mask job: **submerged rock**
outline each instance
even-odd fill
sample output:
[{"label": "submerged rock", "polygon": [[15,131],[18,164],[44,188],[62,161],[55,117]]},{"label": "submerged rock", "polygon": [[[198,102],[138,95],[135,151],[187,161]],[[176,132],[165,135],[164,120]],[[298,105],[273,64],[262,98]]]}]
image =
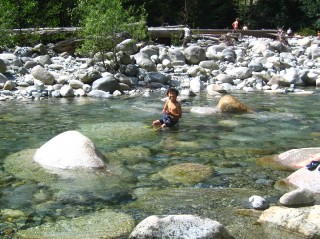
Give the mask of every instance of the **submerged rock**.
[{"label": "submerged rock", "polygon": [[57,238],[62,239],[68,239],[72,238],[83,239],[115,238],[127,238],[134,227],[135,223],[134,219],[130,216],[123,213],[117,213],[110,210],[104,210],[90,215],[74,218],[70,220],[61,220],[57,222],[53,223],[47,223],[40,226],[34,227],[24,230],[18,231],[18,236],[25,239],[40,238],[53,239]]},{"label": "submerged rock", "polygon": [[106,167],[106,166],[103,160],[104,158],[102,154],[97,150],[93,142],[88,138],[80,133],[76,131],[67,131],[53,138],[45,144],[38,149],[34,156],[34,161],[38,163],[44,167],[50,167],[63,169],[82,168],[102,168]]},{"label": "submerged rock", "polygon": [[181,163],[183,164],[174,165],[165,169],[154,176],[155,177],[159,176],[172,183],[193,184],[203,181],[211,176],[213,172],[213,169],[209,166],[202,165],[193,163]]},{"label": "submerged rock", "polygon": [[[251,195],[256,195],[262,191],[240,188],[199,188],[189,187],[187,188],[168,188],[164,190],[155,191],[153,190],[140,194],[137,200],[128,204],[123,207],[124,210],[131,210],[134,212],[139,211],[142,217],[141,220],[142,220],[150,215],[170,215],[179,214],[198,215],[218,221],[227,228],[231,235],[237,238],[246,238],[250,239],[257,238],[267,238],[267,235],[264,234],[261,227],[255,224],[259,214],[255,214],[252,216],[243,215],[238,213],[238,208],[248,207],[247,203],[248,199]],[[250,235],[249,237],[248,236],[248,230]]]}]

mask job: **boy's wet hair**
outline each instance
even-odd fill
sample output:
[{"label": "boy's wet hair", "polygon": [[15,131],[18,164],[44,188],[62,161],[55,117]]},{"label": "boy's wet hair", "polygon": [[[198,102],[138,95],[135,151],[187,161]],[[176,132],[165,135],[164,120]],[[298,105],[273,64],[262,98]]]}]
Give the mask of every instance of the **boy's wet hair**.
[{"label": "boy's wet hair", "polygon": [[178,97],[179,91],[177,89],[173,88],[169,88],[167,91],[166,95],[167,95],[168,97],[169,93],[174,92]]}]

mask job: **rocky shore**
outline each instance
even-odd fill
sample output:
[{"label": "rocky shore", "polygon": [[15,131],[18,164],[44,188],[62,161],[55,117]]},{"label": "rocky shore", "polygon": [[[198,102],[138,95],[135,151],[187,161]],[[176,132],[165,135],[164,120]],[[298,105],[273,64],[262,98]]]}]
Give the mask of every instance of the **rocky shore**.
[{"label": "rocky shore", "polygon": [[[219,97],[221,93],[229,93],[237,90],[248,92],[258,91],[284,93],[290,92],[308,94],[313,92],[305,91],[303,87],[310,86],[315,87],[320,84],[319,58],[320,56],[319,39],[315,37],[296,37],[290,38],[287,45],[273,39],[246,37],[245,36],[231,44],[227,42],[217,42],[210,40],[200,40],[189,44],[186,48],[148,43],[150,44],[136,43],[130,39],[121,42],[117,47],[117,58],[120,63],[119,73],[113,74],[105,71],[101,63],[101,57],[97,54],[90,58],[71,55],[68,51],[57,55],[53,50],[55,45],[50,44],[46,45],[40,44],[33,47],[18,47],[11,51],[0,53],[0,101],[15,99],[20,100],[31,99],[41,99],[45,97],[72,97],[83,96],[108,98],[123,95],[147,94],[151,90],[163,89],[173,86],[183,91],[181,95],[192,96],[204,91],[209,95]],[[112,61],[108,59],[107,64],[113,65]]]},{"label": "rocky shore", "polygon": [[[151,91],[163,90],[171,86],[178,88],[183,96],[192,96],[202,93],[223,99],[222,95],[236,91],[252,92],[257,91],[274,93],[311,94],[320,83],[320,56],[319,39],[315,37],[295,37],[289,39],[289,46],[271,39],[244,37],[232,45],[225,43],[201,40],[185,48],[151,44],[147,45],[133,42],[130,38],[119,44],[117,56],[121,64],[119,73],[111,74],[103,69],[98,54],[90,58],[75,56],[67,52],[58,55],[53,52],[51,47],[40,44],[33,47],[24,47],[0,54],[0,101],[19,100],[40,100],[50,97],[87,97],[110,98],[125,95],[133,96],[138,94],[149,96]],[[320,151],[320,148],[303,148],[288,151],[281,154],[258,159],[258,164],[283,170],[292,171],[291,175],[277,182],[274,186],[287,192],[276,202],[271,204],[256,192],[250,191],[251,198],[245,198],[250,206],[246,208],[239,208],[233,213],[256,218],[256,223],[263,226],[271,238],[320,238],[319,221],[320,167],[311,172],[305,168],[296,169],[293,165]],[[21,238],[70,238],[74,237],[81,238],[160,238],[178,235],[182,238],[234,238],[221,223],[204,216],[190,215],[152,215],[138,222],[128,213],[103,208],[99,211],[54,222],[49,222],[28,228],[21,227],[17,234]],[[11,174],[22,174],[21,178],[40,182],[44,185],[61,185],[58,173],[53,175],[46,171],[46,166],[64,169],[79,167],[92,169],[105,168],[101,154],[89,138],[81,136],[79,132],[67,132],[49,141],[37,150],[27,150],[8,156],[3,165]],[[136,202],[126,207],[131,212],[140,207],[162,206],[161,202],[173,195],[178,195],[181,201],[175,200],[178,209],[183,203],[197,211],[200,207],[209,208],[207,197],[214,198],[215,194],[222,193],[217,189],[190,190],[186,189],[172,188],[159,194],[140,197]],[[174,183],[187,182],[183,174],[192,175],[192,184],[212,174],[211,168],[205,165],[185,163],[173,167],[169,167],[155,175]],[[22,225],[28,221],[28,215],[21,211],[12,209],[0,210],[1,217],[4,222],[18,221]],[[236,201],[245,189],[223,189],[226,197]],[[91,182],[101,183],[101,177],[105,178],[110,176],[101,172],[90,176]],[[38,193],[37,198],[46,206],[49,196]],[[223,108],[220,100],[217,108]],[[197,200],[192,202],[190,195]],[[81,153],[81,162],[77,159]],[[85,174],[81,171],[77,176]],[[244,112],[250,111],[246,107]],[[130,156],[135,153],[131,151]]]}]

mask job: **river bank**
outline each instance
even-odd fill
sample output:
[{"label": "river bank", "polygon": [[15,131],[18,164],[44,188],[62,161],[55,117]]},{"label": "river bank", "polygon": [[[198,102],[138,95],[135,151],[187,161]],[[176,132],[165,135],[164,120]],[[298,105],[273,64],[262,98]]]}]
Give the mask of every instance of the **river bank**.
[{"label": "river bank", "polygon": [[[11,100],[41,99],[45,97],[67,97],[84,96],[109,98],[124,94],[131,95],[141,94],[142,95],[154,90],[165,89],[172,86],[182,90],[184,95],[189,96],[205,92],[210,95],[219,97],[221,93],[229,93],[233,91],[240,91],[249,92],[258,91],[284,93],[292,92],[301,93],[304,87],[315,87],[319,85],[319,39],[315,37],[289,38],[289,45],[285,45],[275,40],[264,38],[243,37],[237,41],[227,42],[216,42],[208,40],[199,40],[186,48],[153,44],[145,45],[137,44],[128,38],[117,46],[118,59],[121,64],[119,73],[111,74],[102,67],[98,53],[92,58],[75,57],[66,52],[55,56],[52,47],[40,44],[34,47],[17,48],[13,53],[8,52],[0,54],[0,100]],[[106,64],[113,64],[109,60]]]}]

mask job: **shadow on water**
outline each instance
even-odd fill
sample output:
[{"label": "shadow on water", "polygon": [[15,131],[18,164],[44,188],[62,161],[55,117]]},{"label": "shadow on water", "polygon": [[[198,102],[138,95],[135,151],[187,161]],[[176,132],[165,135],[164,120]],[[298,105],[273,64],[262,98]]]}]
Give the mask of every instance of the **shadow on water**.
[{"label": "shadow on water", "polygon": [[[8,221],[0,224],[0,228],[11,229],[13,235],[17,230],[29,228],[49,222],[81,216],[105,208],[111,208],[131,214],[138,221],[151,214],[179,214],[184,213],[202,215],[220,221],[238,238],[256,238],[260,235],[270,238],[255,223],[259,214],[249,216],[241,209],[248,209],[247,201],[250,196],[257,194],[265,197],[272,203],[276,203],[281,193],[273,188],[274,181],[285,177],[290,173],[263,168],[255,164],[256,158],[279,153],[295,148],[318,147],[320,140],[320,132],[318,118],[320,111],[318,107],[311,108],[305,106],[319,101],[320,97],[317,92],[313,95],[305,96],[289,95],[273,95],[261,93],[233,94],[239,99],[254,110],[254,113],[201,115],[188,112],[194,106],[215,107],[219,99],[212,99],[202,96],[186,99],[182,102],[183,118],[178,128],[158,131],[148,128],[152,121],[160,117],[160,113],[163,106],[162,95],[156,95],[150,98],[134,97],[107,99],[76,98],[72,99],[48,99],[32,102],[20,102],[16,101],[0,102],[0,142],[0,182],[0,210],[9,209],[19,210],[25,213],[27,218],[18,228]],[[90,138],[108,159],[108,174],[96,172],[67,175],[49,174],[31,160],[36,149],[55,136],[68,130],[77,130]],[[173,183],[158,176],[165,168],[184,163],[196,163],[214,168],[212,175],[205,180],[193,184]]]}]

